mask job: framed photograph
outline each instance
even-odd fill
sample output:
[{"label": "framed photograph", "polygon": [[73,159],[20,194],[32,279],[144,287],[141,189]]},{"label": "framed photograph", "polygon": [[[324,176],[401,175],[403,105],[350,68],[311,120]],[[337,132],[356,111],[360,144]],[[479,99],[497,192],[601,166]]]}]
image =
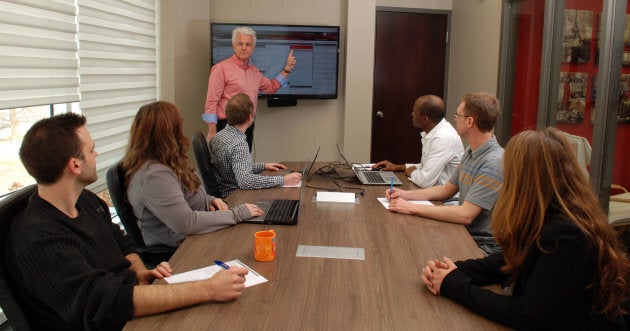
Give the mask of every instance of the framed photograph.
[{"label": "framed photograph", "polygon": [[[630,74],[622,74],[620,79],[619,98],[619,106],[617,116],[617,122],[623,122],[630,123]],[[591,104],[591,114],[590,118],[592,123],[594,123],[595,111],[595,106],[594,108],[596,93],[596,80],[597,76],[593,75],[592,95]]]},{"label": "framed photograph", "polygon": [[575,63],[579,64],[588,63],[590,59],[590,52],[592,45],[593,21],[594,15],[593,11],[585,10],[581,10],[565,9],[564,14],[563,41],[562,50],[562,62],[569,63]]},{"label": "framed photograph", "polygon": [[630,74],[622,74],[620,79],[619,102],[619,107],[617,115],[618,122],[630,122]]},{"label": "framed photograph", "polygon": [[584,117],[586,106],[586,97],[587,91],[588,73],[580,72],[560,72],[561,77],[560,82],[557,115],[557,121],[560,123],[581,123],[584,121]]}]

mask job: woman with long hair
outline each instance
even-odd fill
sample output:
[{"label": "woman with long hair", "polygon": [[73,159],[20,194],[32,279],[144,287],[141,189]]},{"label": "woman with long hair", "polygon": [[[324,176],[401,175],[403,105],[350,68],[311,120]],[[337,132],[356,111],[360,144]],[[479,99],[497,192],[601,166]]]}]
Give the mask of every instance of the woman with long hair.
[{"label": "woman with long hair", "polygon": [[[506,147],[504,157],[504,182],[492,216],[493,235],[502,248],[502,254],[492,255],[485,258],[454,263],[449,259],[429,261],[422,272],[422,280],[431,293],[447,297],[490,319],[515,329],[590,330],[624,330],[623,314],[627,313],[624,308],[628,295],[628,279],[629,263],[623,246],[609,225],[605,214],[564,133],[554,128],[549,128],[539,131],[524,131],[511,138]],[[498,294],[481,287],[490,284],[508,284],[511,289],[512,295]]]},{"label": "woman with long hair", "polygon": [[183,119],[179,110],[173,103],[159,101],[142,106],[136,115],[130,131],[130,139],[125,156],[122,161],[122,166],[125,171],[125,183],[127,187],[127,196],[138,222],[146,245],[162,244],[177,247],[188,235],[211,232],[236,224],[252,217],[263,215],[261,209],[252,204],[245,204],[229,209],[223,200],[207,195],[200,178],[192,166],[187,153],[192,144],[183,133]]}]

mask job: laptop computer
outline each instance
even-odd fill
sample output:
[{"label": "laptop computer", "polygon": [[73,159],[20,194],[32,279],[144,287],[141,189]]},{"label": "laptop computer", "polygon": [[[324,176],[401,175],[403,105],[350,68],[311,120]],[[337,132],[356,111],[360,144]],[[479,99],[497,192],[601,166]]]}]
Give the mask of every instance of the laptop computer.
[{"label": "laptop computer", "polygon": [[390,171],[382,171],[372,170],[371,167],[367,167],[360,164],[354,164],[349,162],[343,153],[341,148],[337,142],[336,144],[338,151],[342,158],[355,174],[358,180],[364,185],[390,185],[393,177],[393,185],[402,185],[402,182],[394,172]]},{"label": "laptop computer", "polygon": [[302,184],[304,184],[310,179],[312,175],[310,173],[317,158],[320,150],[319,146],[316,151],[315,155],[312,161],[309,163],[308,159],[307,159],[305,168],[302,174]]},{"label": "laptop computer", "polygon": [[309,178],[309,174],[314,164],[319,152],[319,146],[311,163],[307,157],[304,169],[302,173],[302,181],[300,185],[300,196],[298,200],[287,199],[265,200],[256,201],[258,202],[254,203],[264,211],[262,216],[252,218],[245,221],[247,223],[278,225],[297,225],[299,209],[299,205],[304,193],[304,186],[306,186],[306,182]]}]

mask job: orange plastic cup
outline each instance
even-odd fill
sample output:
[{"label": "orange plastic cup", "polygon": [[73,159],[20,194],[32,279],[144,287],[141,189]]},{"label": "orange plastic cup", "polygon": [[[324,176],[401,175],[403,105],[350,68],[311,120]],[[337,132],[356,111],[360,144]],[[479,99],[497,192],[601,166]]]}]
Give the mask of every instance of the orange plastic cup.
[{"label": "orange plastic cup", "polygon": [[276,247],[276,239],[274,230],[267,230],[255,232],[254,245],[254,256],[255,260],[260,261],[271,261],[275,259]]}]

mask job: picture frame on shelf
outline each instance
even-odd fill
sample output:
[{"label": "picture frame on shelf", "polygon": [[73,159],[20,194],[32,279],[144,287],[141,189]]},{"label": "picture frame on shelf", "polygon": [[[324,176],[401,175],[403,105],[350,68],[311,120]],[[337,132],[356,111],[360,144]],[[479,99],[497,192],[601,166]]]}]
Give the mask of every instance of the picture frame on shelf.
[{"label": "picture frame on shelf", "polygon": [[584,119],[586,107],[586,97],[587,91],[588,73],[582,72],[560,72],[561,77],[560,81],[557,114],[556,118],[558,123],[582,123]]}]

